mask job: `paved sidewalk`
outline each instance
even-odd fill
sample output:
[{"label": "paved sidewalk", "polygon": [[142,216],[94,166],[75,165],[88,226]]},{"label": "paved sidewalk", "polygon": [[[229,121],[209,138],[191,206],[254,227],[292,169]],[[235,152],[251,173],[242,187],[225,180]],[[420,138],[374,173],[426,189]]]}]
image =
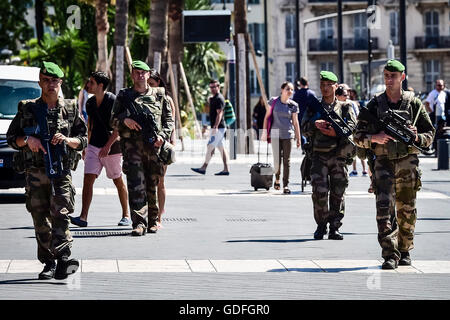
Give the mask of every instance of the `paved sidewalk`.
[{"label": "paved sidewalk", "polygon": [[[436,158],[420,158],[423,175],[423,187],[418,196],[418,220],[416,225],[415,248],[412,252],[413,266],[392,271],[380,270],[381,261],[375,217],[375,200],[373,195],[367,193],[370,178],[359,176],[351,178],[346,197],[346,212],[341,230],[345,236],[343,241],[313,240],[315,225],[312,213],[311,186],[301,192],[299,167],[302,159],[301,150],[293,150],[291,165],[291,196],[274,190],[254,192],[250,185],[249,167],[258,160],[256,155],[238,155],[238,159],[230,162],[231,176],[219,177],[213,175],[222,169],[221,158],[215,154],[205,176],[191,172],[190,167],[199,167],[203,161],[205,141],[191,143],[193,148],[177,154],[177,163],[169,167],[166,178],[167,198],[163,227],[157,234],[136,238],[130,236],[130,227],[117,227],[121,216],[120,205],[113,183],[102,174],[96,182],[87,228],[71,227],[73,238],[73,257],[82,260],[81,270],[66,281],[37,281],[37,274],[43,267],[36,261],[36,242],[31,218],[23,202],[23,189],[0,191],[0,299],[129,299],[337,299],[450,299],[450,211],[450,171],[436,171]],[[82,161],[72,178],[77,189],[75,216],[80,213],[83,166]]]}]

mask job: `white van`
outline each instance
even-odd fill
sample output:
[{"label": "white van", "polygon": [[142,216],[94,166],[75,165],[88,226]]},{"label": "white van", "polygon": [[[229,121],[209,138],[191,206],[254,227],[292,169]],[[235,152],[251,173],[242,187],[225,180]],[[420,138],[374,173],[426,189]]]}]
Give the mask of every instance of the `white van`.
[{"label": "white van", "polygon": [[19,100],[38,98],[41,94],[41,90],[38,84],[39,78],[39,68],[33,67],[12,66],[6,65],[0,65],[0,189],[25,187],[25,175],[16,173],[12,168],[12,162],[13,154],[17,151],[9,147],[6,140],[6,134],[10,124],[17,112],[17,108]]}]

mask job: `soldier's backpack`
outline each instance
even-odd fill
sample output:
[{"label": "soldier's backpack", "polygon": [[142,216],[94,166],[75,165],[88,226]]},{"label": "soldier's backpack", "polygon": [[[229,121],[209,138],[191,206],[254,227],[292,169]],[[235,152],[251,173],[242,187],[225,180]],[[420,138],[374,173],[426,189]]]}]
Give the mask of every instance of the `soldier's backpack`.
[{"label": "soldier's backpack", "polygon": [[224,115],[224,119],[227,126],[229,126],[233,124],[235,122],[236,118],[235,114],[234,109],[231,103],[227,98],[225,101]]}]

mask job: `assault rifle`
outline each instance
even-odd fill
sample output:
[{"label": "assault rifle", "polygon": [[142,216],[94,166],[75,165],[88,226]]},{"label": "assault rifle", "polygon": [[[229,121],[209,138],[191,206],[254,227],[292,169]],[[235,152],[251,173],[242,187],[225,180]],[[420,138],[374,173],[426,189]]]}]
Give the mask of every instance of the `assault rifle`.
[{"label": "assault rifle", "polygon": [[130,118],[137,122],[141,128],[142,137],[145,145],[149,146],[155,153],[160,161],[163,159],[160,158],[158,150],[155,148],[154,144],[157,140],[158,127],[153,114],[146,108],[140,108],[141,113],[138,110],[133,100],[131,98],[129,101],[131,106],[130,110]]},{"label": "assault rifle", "polygon": [[408,127],[411,125],[411,121],[404,118],[393,110],[388,110],[385,117],[383,119],[379,119],[371,113],[367,107],[361,107],[360,110],[359,118],[375,124],[378,130],[383,131],[388,135],[398,141],[402,142],[408,146],[412,146],[422,152],[426,152],[422,147],[415,145],[416,133]]},{"label": "assault rifle", "polygon": [[315,121],[316,120],[321,119],[325,120],[330,123],[331,127],[335,130],[337,136],[345,138],[354,146],[355,146],[354,142],[349,138],[353,132],[352,128],[347,124],[345,120],[340,117],[334,110],[327,110],[318,99],[311,95],[310,99],[309,104],[312,109],[316,114],[311,120]]},{"label": "assault rifle", "polygon": [[[63,156],[67,154],[66,143],[64,142],[60,144],[54,145],[50,142],[56,132],[56,126],[53,126],[53,130],[50,131],[48,125],[48,119],[49,112],[46,104],[40,104],[33,106],[32,111],[34,115],[36,121],[38,125],[36,132],[40,139],[42,145],[46,151],[46,154],[44,154],[44,160],[45,164],[46,174],[51,180],[56,178],[60,178],[63,174],[64,169],[63,166]],[[52,121],[57,121],[56,116]]]}]

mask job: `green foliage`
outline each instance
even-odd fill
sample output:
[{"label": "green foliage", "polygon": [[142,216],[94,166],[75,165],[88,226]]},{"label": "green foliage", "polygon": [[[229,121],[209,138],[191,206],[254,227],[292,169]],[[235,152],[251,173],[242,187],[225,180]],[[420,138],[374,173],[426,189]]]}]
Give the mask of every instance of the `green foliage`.
[{"label": "green foliage", "polygon": [[18,49],[16,47],[16,41],[23,42],[33,37],[33,29],[28,24],[25,19],[25,16],[29,7],[33,4],[33,0],[2,0],[0,3],[0,49],[7,48],[13,51],[14,55],[18,53]]},{"label": "green foliage", "polygon": [[150,35],[148,17],[138,17],[134,28],[133,35],[131,39],[130,50],[133,60],[146,60],[147,54],[148,54],[149,36]]},{"label": "green foliage", "polygon": [[59,65],[65,74],[63,85],[63,91],[66,97],[75,97],[83,84],[84,81],[91,70],[91,66],[87,63],[89,54],[89,44],[80,38],[79,31],[75,29],[67,29],[61,36],[51,37],[47,32],[44,36],[40,46],[36,39],[32,39],[26,43],[30,50],[21,50],[20,55],[21,59],[28,62],[29,65],[36,66],[40,66],[41,61],[50,61]]}]

